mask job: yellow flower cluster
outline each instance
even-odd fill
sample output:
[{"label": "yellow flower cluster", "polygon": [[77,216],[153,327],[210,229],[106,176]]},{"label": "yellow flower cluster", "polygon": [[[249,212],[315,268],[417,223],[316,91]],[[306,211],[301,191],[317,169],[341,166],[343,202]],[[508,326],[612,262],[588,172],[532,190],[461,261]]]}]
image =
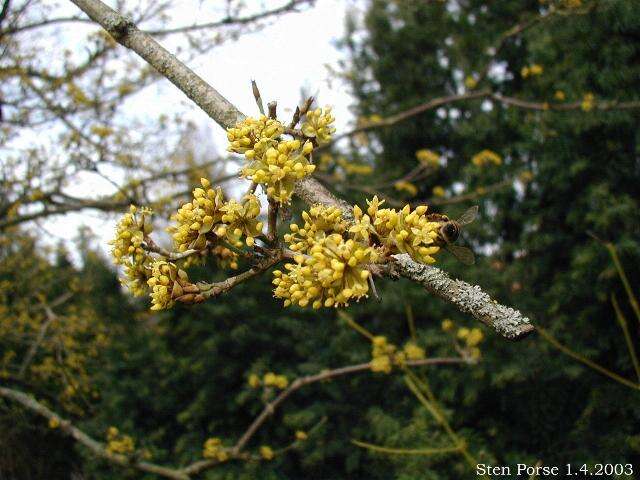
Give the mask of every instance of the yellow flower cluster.
[{"label": "yellow flower cluster", "polygon": [[370,369],[374,372],[390,373],[394,365],[401,367],[405,365],[407,361],[425,359],[425,351],[413,342],[407,342],[400,352],[396,346],[388,342],[385,336],[375,336],[372,340],[372,359],[370,363]]},{"label": "yellow flower cluster", "polygon": [[261,383],[260,377],[258,375],[254,374],[250,374],[248,378],[248,383],[251,388],[256,388],[260,387]]},{"label": "yellow flower cluster", "polygon": [[233,128],[229,128],[227,132],[227,136],[229,143],[228,150],[237,153],[245,153],[249,151],[254,151],[246,158],[253,158],[264,153],[269,148],[277,143],[277,139],[283,134],[285,129],[283,124],[277,120],[269,118],[263,115],[257,119],[249,117],[239,123]]},{"label": "yellow flower cluster", "polygon": [[533,65],[523,67],[521,70],[521,74],[522,78],[527,78],[531,76],[538,76],[542,74],[544,69],[541,65],[537,64],[531,64]]},{"label": "yellow flower cluster", "polygon": [[368,204],[367,214],[356,205],[353,210],[354,223],[350,228],[342,218],[342,212],[336,207],[315,206],[301,215],[305,223],[302,228],[295,223],[290,225],[291,233],[284,237],[291,250],[297,254],[294,259],[295,263],[285,263],[285,272],[278,270],[274,271],[275,296],[284,299],[284,306],[297,305],[304,307],[310,305],[314,308],[348,305],[351,300],[357,300],[367,295],[369,288],[369,266],[381,261],[383,256],[399,253],[407,253],[416,260],[423,263],[432,263],[436,260],[432,256],[440,250],[435,243],[438,233],[439,223],[428,221],[426,206],[420,206],[412,211],[408,204],[400,211],[379,208],[384,202],[375,197]]},{"label": "yellow flower cluster", "polygon": [[443,186],[438,185],[436,186],[434,186],[432,190],[432,193],[434,197],[443,197],[446,195],[446,191]]},{"label": "yellow flower cluster", "polygon": [[595,102],[595,96],[591,93],[586,93],[583,97],[583,99],[581,103],[581,109],[586,112],[590,111],[594,108]]},{"label": "yellow flower cluster", "polygon": [[344,171],[348,175],[370,175],[373,171],[373,167],[370,165],[359,163],[351,162],[343,157],[339,157],[336,162]]},{"label": "yellow flower cluster", "polygon": [[301,127],[303,134],[307,137],[315,139],[319,145],[327,143],[331,141],[331,136],[336,130],[332,125],[336,118],[332,115],[330,107],[325,107],[324,110],[320,108],[310,111],[306,114],[306,118]]},{"label": "yellow flower cluster", "polygon": [[126,435],[121,435],[116,427],[112,427],[114,426],[108,428],[107,435],[107,451],[110,453],[124,454],[124,455],[133,453],[135,449],[135,445],[133,440],[130,436]]},{"label": "yellow flower cluster", "polygon": [[455,335],[456,338],[464,342],[464,347],[470,357],[475,360],[479,359],[481,355],[481,351],[478,347],[485,337],[479,328],[473,328],[461,327],[456,330],[454,322],[448,318],[442,321],[441,327],[444,332],[448,332]]},{"label": "yellow flower cluster", "polygon": [[471,358],[478,360],[481,356],[481,352],[478,346],[483,340],[484,338],[482,331],[478,328],[469,329],[465,327],[463,327],[458,330],[457,334],[457,338],[465,342],[465,344]]},{"label": "yellow flower cluster", "polygon": [[[248,246],[254,246],[255,237],[262,233],[263,222],[256,220],[260,214],[261,206],[257,197],[251,194],[244,197],[240,202],[233,200],[226,201],[220,188],[213,189],[207,179],[201,178],[202,188],[193,189],[193,200],[183,205],[171,218],[177,223],[166,230],[172,235],[177,251],[183,252],[189,249],[203,250],[209,244],[211,254],[215,255],[222,267],[238,268],[237,254],[224,246],[215,243],[222,239],[239,248],[243,245],[242,237]],[[185,263],[184,267],[198,260],[195,256],[190,256]]]},{"label": "yellow flower cluster", "polygon": [[397,191],[401,192],[405,192],[409,194],[409,196],[414,197],[418,192],[418,188],[412,183],[408,181],[404,180],[399,180],[394,183],[394,187]]},{"label": "yellow flower cluster", "polygon": [[416,157],[419,162],[425,166],[432,167],[438,167],[440,164],[440,155],[432,150],[426,149],[421,149],[416,152]]},{"label": "yellow flower cluster", "polygon": [[263,222],[257,220],[261,210],[261,206],[257,196],[250,194],[244,197],[240,203],[232,199],[221,208],[223,213],[221,220],[225,225],[217,229],[217,236],[225,236],[229,242],[238,247],[243,245],[240,237],[245,237],[245,241],[248,246],[253,246],[255,241],[255,237],[262,234]]},{"label": "yellow flower cluster", "polygon": [[303,441],[307,439],[308,438],[308,434],[305,431],[299,430],[295,432],[295,439],[298,441]]},{"label": "yellow flower cluster", "polygon": [[[277,201],[281,204],[289,203],[292,195],[295,182],[315,171],[315,166],[310,163],[309,156],[313,149],[313,145],[309,140],[303,144],[299,139],[289,140],[278,139],[284,132],[284,127],[279,121],[263,116],[256,120],[250,117],[242,121],[234,128],[228,129],[229,150],[238,153],[243,153],[249,163],[240,171],[242,176],[265,186],[268,197]],[[318,135],[326,133],[326,127],[315,133]]]},{"label": "yellow flower cluster", "polygon": [[565,100],[566,98],[565,92],[561,90],[557,90],[554,94],[554,96],[555,100],[560,101],[560,102]]},{"label": "yellow flower cluster", "polygon": [[181,206],[171,218],[177,225],[169,227],[167,231],[171,234],[176,246],[177,251],[183,252],[189,249],[201,250],[206,246],[207,240],[215,241],[217,238],[213,229],[219,225],[223,214],[224,198],[221,188],[211,189],[209,180],[202,178],[201,182],[202,188],[194,188],[193,193],[193,200]]},{"label": "yellow flower cluster", "polygon": [[272,460],[275,456],[275,452],[273,451],[271,447],[264,445],[260,447],[259,451],[260,455],[264,460],[268,460],[268,461]]},{"label": "yellow flower cluster", "polygon": [[291,234],[285,234],[283,238],[293,252],[306,252],[312,248],[316,242],[330,234],[343,234],[347,228],[347,224],[342,218],[342,211],[336,207],[326,207],[322,205],[313,206],[309,211],[302,211],[302,218],[305,223],[301,229],[296,223],[290,225]]},{"label": "yellow flower cluster", "polygon": [[[378,255],[376,250],[351,239],[345,240],[342,235],[334,233],[316,240],[311,248],[296,256],[294,264],[285,264],[286,274],[279,270],[274,271],[273,283],[276,287],[274,293],[276,297],[285,299],[284,306],[295,304],[304,307],[310,304],[315,308],[348,305],[349,301],[359,299],[368,293],[368,279],[370,272],[366,269],[367,265],[377,261]],[[312,241],[310,237],[306,241]]]},{"label": "yellow flower cluster", "polygon": [[477,86],[478,82],[478,80],[472,76],[470,75],[465,78],[465,86],[469,89],[473,89]]},{"label": "yellow flower cluster", "polygon": [[124,277],[120,280],[134,295],[139,296],[146,294],[145,284],[148,277],[148,266],[149,256],[142,246],[145,237],[152,232],[151,211],[145,208],[138,210],[133,204],[116,226],[116,237],[109,243],[113,246],[111,252],[116,264],[124,267]]},{"label": "yellow flower cluster", "polygon": [[277,375],[272,372],[267,372],[263,378],[263,382],[264,386],[269,387],[275,387],[281,389],[286,389],[289,383],[287,377],[283,375]]},{"label": "yellow flower cluster", "polygon": [[214,459],[221,462],[228,460],[229,456],[228,452],[224,448],[220,439],[216,437],[212,437],[207,439],[204,444],[203,449],[202,456],[207,459]]},{"label": "yellow flower cluster", "polygon": [[477,166],[484,166],[489,164],[500,165],[502,164],[502,158],[496,153],[490,150],[486,149],[476,154],[472,157],[472,163]]},{"label": "yellow flower cluster", "polygon": [[156,310],[167,309],[173,306],[175,300],[187,303],[194,303],[200,301],[199,292],[198,287],[190,283],[187,274],[184,270],[178,269],[176,265],[172,263],[160,260],[157,260],[152,263],[151,268],[152,274],[147,282],[151,289],[150,296],[152,300],[152,305],[151,310]]},{"label": "yellow flower cluster", "polygon": [[[439,251],[439,247],[433,243],[438,236],[439,224],[428,220],[426,213],[428,206],[419,206],[412,210],[409,204],[397,212],[395,209],[379,208],[384,202],[375,197],[367,202],[368,206],[366,214],[358,206],[354,206],[354,213],[355,225],[348,230],[353,234],[355,239],[365,241],[368,245],[371,240],[383,246],[386,254],[408,253],[415,261],[427,264],[434,263],[433,255]],[[373,234],[374,239],[370,239]]]},{"label": "yellow flower cluster", "polygon": [[454,322],[450,319],[444,319],[442,322],[441,327],[444,332],[448,332],[452,331],[455,327]]},{"label": "yellow flower cluster", "polygon": [[263,385],[266,387],[274,387],[280,389],[285,389],[289,384],[287,377],[283,375],[278,375],[273,372],[267,372],[261,380],[258,375],[254,374],[249,375],[248,379],[248,383],[251,388],[258,388]]}]

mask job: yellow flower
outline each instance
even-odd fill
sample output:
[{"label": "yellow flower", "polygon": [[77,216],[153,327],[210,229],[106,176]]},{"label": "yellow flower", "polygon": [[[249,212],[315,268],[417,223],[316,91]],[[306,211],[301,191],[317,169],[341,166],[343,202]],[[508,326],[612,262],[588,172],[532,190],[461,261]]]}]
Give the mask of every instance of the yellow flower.
[{"label": "yellow flower", "polygon": [[583,111],[587,112],[593,109],[595,104],[595,98],[593,94],[591,93],[586,93],[583,98],[582,102],[581,103],[581,107]]},{"label": "yellow flower", "polygon": [[121,435],[116,427],[110,427],[107,431],[107,448],[106,448],[109,453],[125,454],[130,454],[134,452],[135,448],[134,441],[130,436],[126,435]]},{"label": "yellow flower", "polygon": [[60,425],[60,421],[58,417],[51,417],[49,420],[48,424],[51,429],[55,429],[59,427]]},{"label": "yellow flower", "polygon": [[[244,154],[248,164],[240,171],[242,176],[264,186],[268,197],[273,199],[282,204],[289,203],[295,182],[313,172],[316,166],[310,163],[309,156],[314,146],[309,140],[303,144],[298,139],[290,140],[283,140],[279,138],[284,134],[285,126],[277,120],[262,116],[257,119],[249,117],[238,123],[235,127],[228,129],[229,151]],[[303,125],[307,130],[309,137],[316,137],[317,142],[322,143],[333,130],[326,123],[330,114],[314,111],[307,114],[308,121]]]},{"label": "yellow flower", "polygon": [[295,182],[311,174],[315,169],[315,165],[310,163],[309,156],[313,149],[312,143],[308,141],[303,144],[297,140],[272,141],[263,153],[256,150],[249,150],[245,154],[250,163],[241,170],[241,176],[266,186],[267,196],[282,204],[289,203],[293,192]]},{"label": "yellow flower", "polygon": [[448,332],[453,330],[454,328],[454,323],[452,320],[448,319],[444,319],[442,322],[441,327],[443,331]]},{"label": "yellow flower", "polygon": [[146,291],[145,283],[148,277],[148,272],[150,257],[142,246],[146,236],[152,232],[151,215],[151,210],[145,208],[139,209],[132,205],[128,213],[123,216],[116,226],[116,237],[109,243],[113,246],[111,252],[115,264],[123,266],[125,275],[120,281],[136,296],[144,295]]},{"label": "yellow flower", "polygon": [[465,339],[468,347],[477,347],[482,341],[484,337],[482,331],[478,328],[472,328],[469,332]]},{"label": "yellow flower", "polygon": [[348,174],[359,175],[370,175],[373,171],[373,167],[369,165],[363,164],[359,164],[347,161],[344,157],[340,157],[337,161],[338,165]]},{"label": "yellow flower", "polygon": [[107,438],[110,440],[114,439],[119,435],[119,431],[116,427],[112,426],[108,428],[107,433]]},{"label": "yellow flower", "polygon": [[559,101],[563,101],[567,98],[566,97],[565,93],[561,90],[557,90],[554,94],[554,96],[555,100]]},{"label": "yellow flower", "polygon": [[152,290],[150,294],[152,301],[152,305],[151,310],[156,310],[167,309],[173,306],[175,299],[187,303],[192,303],[200,301],[193,295],[199,291],[198,287],[190,283],[187,275],[185,271],[177,268],[175,264],[164,261],[158,260],[151,265],[152,274],[147,283]]},{"label": "yellow flower", "polygon": [[201,182],[202,188],[193,189],[193,200],[181,206],[177,213],[171,217],[176,222],[176,226],[171,226],[167,230],[172,236],[178,251],[182,252],[190,249],[203,250],[209,241],[215,242],[217,238],[214,231],[220,224],[222,217],[222,208],[225,202],[221,188],[211,189],[209,180],[202,178]]},{"label": "yellow flower", "polygon": [[541,65],[537,64],[531,64],[533,65],[523,67],[521,70],[521,74],[522,78],[527,78],[530,76],[538,76],[542,74],[544,69]]},{"label": "yellow flower", "polygon": [[307,238],[307,243],[311,245],[307,252],[296,257],[295,264],[285,264],[286,273],[275,270],[273,283],[276,287],[274,293],[276,297],[285,299],[284,306],[295,304],[304,307],[310,304],[315,308],[348,305],[350,300],[357,300],[367,295],[369,289],[368,280],[369,272],[365,266],[376,262],[378,255],[376,250],[351,239],[345,240],[340,234],[335,233],[324,236],[320,235],[314,239]]},{"label": "yellow flower", "polygon": [[269,446],[264,445],[260,447],[259,452],[261,457],[266,460],[271,460],[275,457],[275,453],[273,451]]},{"label": "yellow flower", "polygon": [[534,76],[535,75],[541,75],[543,72],[543,68],[541,65],[537,64],[532,64],[529,69],[529,71],[530,75]]},{"label": "yellow flower", "polygon": [[438,167],[440,164],[440,155],[432,150],[426,149],[421,149],[416,152],[416,157],[420,163],[426,166],[433,167]]},{"label": "yellow flower", "polygon": [[438,186],[433,187],[432,192],[433,196],[438,197],[443,197],[447,194],[446,193],[445,189],[441,186],[438,185]]},{"label": "yellow flower", "polygon": [[465,81],[465,85],[469,90],[473,89],[477,86],[478,82],[473,76],[470,75],[466,77]]},{"label": "yellow flower", "polygon": [[371,201],[367,201],[368,205],[367,214],[363,213],[359,208],[354,208],[354,217],[356,224],[371,223],[369,229],[371,234],[375,235],[379,243],[385,247],[390,254],[401,253],[407,253],[415,260],[425,264],[436,262],[432,255],[439,251],[439,247],[433,243],[438,236],[439,223],[429,221],[426,214],[428,206],[419,206],[412,210],[409,204],[399,211],[392,209],[383,209],[379,208],[384,202],[375,197]]},{"label": "yellow flower", "polygon": [[[228,150],[237,153],[245,153],[252,150],[254,154],[262,153],[275,142],[277,144],[277,138],[281,136],[284,132],[284,125],[277,120],[268,118],[264,115],[257,119],[249,117],[239,123],[234,127],[228,129],[227,136],[229,144]],[[246,158],[252,158],[251,155]]]},{"label": "yellow flower", "polygon": [[216,437],[213,437],[206,440],[204,444],[203,449],[202,456],[207,459],[213,459],[217,460],[221,462],[228,460],[229,456],[227,451],[223,449],[222,443],[220,439]]},{"label": "yellow flower", "polygon": [[220,209],[223,213],[221,220],[226,225],[216,232],[221,236],[225,236],[230,243],[239,247],[243,245],[239,238],[244,236],[246,244],[250,247],[254,245],[255,237],[262,233],[263,222],[256,220],[260,213],[261,207],[260,203],[257,197],[251,194],[244,197],[241,203],[231,200]]},{"label": "yellow flower", "polygon": [[261,384],[260,378],[255,374],[251,374],[248,379],[248,383],[251,388],[258,388]]},{"label": "yellow flower", "polygon": [[376,372],[389,373],[392,371],[392,367],[391,360],[389,356],[382,356],[371,359],[370,366],[371,371]]},{"label": "yellow flower", "polygon": [[269,372],[264,375],[263,380],[264,385],[268,387],[270,386],[275,387],[281,389],[285,389],[288,385],[288,379],[283,375],[277,375],[273,372]]},{"label": "yellow flower", "polygon": [[457,334],[458,339],[463,340],[464,340],[469,336],[470,332],[469,328],[464,327],[459,328]]},{"label": "yellow flower", "polygon": [[394,188],[398,191],[402,191],[406,192],[412,197],[416,195],[418,191],[418,189],[415,185],[410,182],[403,180],[399,180],[394,183]]},{"label": "yellow flower", "polygon": [[[374,372],[390,373],[393,365],[392,358],[393,356],[395,358],[396,347],[388,342],[385,336],[377,336],[372,339],[372,359],[370,363],[370,369]],[[402,361],[397,363],[402,364]]]},{"label": "yellow flower", "polygon": [[307,433],[301,430],[299,430],[295,432],[295,437],[297,441],[303,441],[307,439],[308,437]]},{"label": "yellow flower", "polygon": [[502,158],[496,153],[490,150],[485,149],[476,154],[472,158],[472,163],[477,166],[483,166],[492,163],[496,165],[502,165]]},{"label": "yellow flower", "polygon": [[335,128],[332,125],[336,118],[331,113],[331,108],[326,106],[324,110],[320,108],[310,111],[306,114],[306,118],[301,127],[301,129],[304,135],[311,138],[315,138],[319,145],[331,142],[331,135],[335,132]]},{"label": "yellow flower", "polygon": [[425,358],[425,353],[424,349],[412,342],[407,342],[404,347],[403,350],[408,360],[419,360]]},{"label": "yellow flower", "polygon": [[384,202],[375,197],[368,202],[367,213],[357,206],[353,207],[353,224],[347,229],[348,224],[343,220],[341,210],[335,207],[315,206],[301,214],[305,224],[301,227],[295,223],[290,225],[291,233],[285,235],[284,240],[295,254],[294,263],[284,264],[284,271],[279,270],[273,271],[274,296],[284,299],[284,305],[312,306],[316,308],[348,305],[351,300],[357,300],[367,295],[369,290],[369,266],[382,260],[382,254],[406,253],[421,263],[434,263],[433,255],[440,250],[435,241],[438,236],[439,223],[429,221],[426,206],[419,206],[412,210],[408,204],[401,211],[379,208]]}]

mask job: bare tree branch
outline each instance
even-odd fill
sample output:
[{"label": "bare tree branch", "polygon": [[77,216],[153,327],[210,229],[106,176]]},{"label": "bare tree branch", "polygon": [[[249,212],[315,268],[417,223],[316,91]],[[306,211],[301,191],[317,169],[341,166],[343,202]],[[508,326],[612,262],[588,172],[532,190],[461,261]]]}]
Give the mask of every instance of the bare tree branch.
[{"label": "bare tree branch", "polygon": [[61,431],[70,436],[95,454],[111,463],[127,468],[133,468],[144,472],[156,474],[169,479],[178,480],[189,480],[189,476],[177,470],[161,466],[148,462],[138,461],[124,455],[109,452],[103,444],[95,440],[85,433],[76,427],[68,420],[63,419],[48,408],[22,392],[4,387],[0,387],[0,396],[18,403],[35,413],[48,419],[59,422],[59,427]]},{"label": "bare tree branch", "polygon": [[[266,405],[262,411],[254,420],[236,443],[230,452],[232,457],[237,457],[242,451],[260,428],[275,412],[278,407],[292,394],[304,386],[338,377],[370,371],[371,367],[371,363],[363,363],[324,371],[316,374],[298,378],[294,381],[273,400]],[[469,360],[459,357],[435,357],[420,360],[408,361],[406,366],[413,367],[432,365],[463,364],[470,363]],[[204,460],[193,463],[182,471],[189,475],[194,475],[212,467],[219,463],[217,460]]]},{"label": "bare tree branch", "polygon": [[400,275],[424,286],[426,290],[456,306],[460,311],[471,315],[506,338],[513,340],[521,339],[535,330],[529,319],[513,308],[507,307],[496,302],[478,286],[471,285],[461,280],[453,280],[444,272],[440,269],[413,261],[409,255],[393,255],[396,262],[394,266]]}]

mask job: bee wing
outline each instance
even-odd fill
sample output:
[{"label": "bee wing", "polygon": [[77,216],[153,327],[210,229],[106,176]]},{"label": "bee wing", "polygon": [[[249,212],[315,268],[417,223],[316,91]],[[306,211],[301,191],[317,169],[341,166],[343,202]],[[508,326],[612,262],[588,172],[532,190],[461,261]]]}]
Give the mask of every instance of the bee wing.
[{"label": "bee wing", "polygon": [[478,205],[470,207],[465,213],[463,213],[457,221],[461,226],[466,225],[472,223],[475,219],[477,215],[478,211]]},{"label": "bee wing", "polygon": [[448,244],[447,247],[448,251],[454,255],[460,262],[466,265],[473,265],[475,262],[475,258],[473,252],[469,248],[457,245]]}]

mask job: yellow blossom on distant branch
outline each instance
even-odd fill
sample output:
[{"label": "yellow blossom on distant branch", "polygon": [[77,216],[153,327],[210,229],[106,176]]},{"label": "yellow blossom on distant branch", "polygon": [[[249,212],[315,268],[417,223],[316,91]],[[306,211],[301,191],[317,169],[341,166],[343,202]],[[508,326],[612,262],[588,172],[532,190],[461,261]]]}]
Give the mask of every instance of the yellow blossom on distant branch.
[{"label": "yellow blossom on distant branch", "polygon": [[466,87],[471,90],[475,88],[476,87],[478,83],[477,79],[470,75],[465,78],[465,82],[464,82]]},{"label": "yellow blossom on distant branch", "polygon": [[472,163],[477,166],[484,166],[489,164],[500,165],[502,164],[502,158],[496,153],[490,150],[486,149],[476,154],[472,157]]},{"label": "yellow blossom on distant branch", "polygon": [[403,192],[407,192],[411,197],[415,196],[418,192],[418,188],[412,183],[408,181],[403,180],[399,180],[394,183],[394,188],[398,191]]},{"label": "yellow blossom on distant branch", "polygon": [[432,150],[426,149],[421,149],[416,152],[416,157],[419,162],[424,165],[430,167],[438,167],[440,164],[440,155]]},{"label": "yellow blossom on distant branch", "polygon": [[441,327],[443,331],[448,332],[452,331],[455,328],[454,323],[451,319],[444,319],[442,322]]},{"label": "yellow blossom on distant branch", "polygon": [[275,454],[271,448],[271,447],[264,445],[260,447],[259,451],[260,455],[264,460],[268,460],[268,461],[272,460],[275,456]]},{"label": "yellow blossom on distant branch", "polygon": [[331,107],[326,107],[323,109],[319,108],[308,112],[304,121],[301,127],[303,134],[308,137],[315,139],[320,146],[331,141],[331,135],[335,132],[335,128],[333,126],[335,119],[331,112]]},{"label": "yellow blossom on distant branch", "polygon": [[587,112],[591,111],[594,107],[595,103],[595,96],[591,93],[586,93],[583,97],[583,99],[581,103],[581,109],[586,112]]},{"label": "yellow blossom on distant branch", "polygon": [[533,65],[523,67],[521,70],[521,74],[522,78],[527,78],[531,76],[538,76],[542,74],[544,70],[542,65],[536,64],[531,64]]},{"label": "yellow blossom on distant branch", "polygon": [[438,197],[443,197],[447,194],[446,193],[445,189],[441,186],[435,186],[434,188],[433,186],[432,192],[433,196]]},{"label": "yellow blossom on distant branch", "polygon": [[213,459],[217,460],[221,462],[228,460],[229,456],[228,452],[224,448],[220,439],[216,437],[213,437],[206,440],[203,447],[202,456],[207,459]]}]

